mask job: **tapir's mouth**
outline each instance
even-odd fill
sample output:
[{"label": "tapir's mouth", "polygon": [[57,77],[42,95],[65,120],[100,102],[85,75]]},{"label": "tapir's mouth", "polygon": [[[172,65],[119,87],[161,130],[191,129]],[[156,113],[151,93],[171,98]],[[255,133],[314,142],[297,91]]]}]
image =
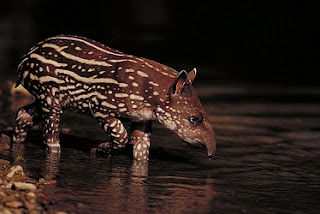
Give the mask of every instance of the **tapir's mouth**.
[{"label": "tapir's mouth", "polygon": [[[183,140],[183,142],[187,143],[188,145],[194,148],[201,149],[206,148],[206,145],[200,141],[196,140],[190,142],[188,141]],[[213,158],[213,154],[215,153],[211,153],[208,149],[208,158],[212,160]]]},{"label": "tapir's mouth", "polygon": [[201,149],[205,148],[205,146],[202,142],[198,141],[189,142],[184,140],[182,141],[186,143],[193,148]]}]

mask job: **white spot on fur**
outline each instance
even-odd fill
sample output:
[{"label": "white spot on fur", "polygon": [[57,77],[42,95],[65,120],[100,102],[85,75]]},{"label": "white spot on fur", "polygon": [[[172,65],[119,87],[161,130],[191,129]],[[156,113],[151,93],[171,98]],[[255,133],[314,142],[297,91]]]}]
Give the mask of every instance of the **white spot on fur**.
[{"label": "white spot on fur", "polygon": [[126,108],[121,108],[120,107],[119,112],[124,112],[128,109]]},{"label": "white spot on fur", "polygon": [[137,74],[142,77],[147,77],[149,76],[145,73],[141,71],[137,71]]},{"label": "white spot on fur", "polygon": [[159,86],[159,84],[152,81],[149,81],[149,84],[155,86]]},{"label": "white spot on fur", "polygon": [[134,72],[134,70],[132,69],[126,69],[125,72],[130,73]]},{"label": "white spot on fur", "polygon": [[[115,93],[115,97],[121,98],[125,97],[128,97],[129,95],[125,93]],[[130,96],[131,96],[131,95],[130,94]]]},{"label": "white spot on fur", "polygon": [[115,121],[110,124],[110,126],[111,128],[115,127],[118,122],[116,119]]},{"label": "white spot on fur", "polygon": [[144,99],[144,97],[138,95],[130,94],[129,98],[133,100],[138,100],[143,101]]},{"label": "white spot on fur", "polygon": [[101,105],[109,108],[116,109],[117,107],[116,106],[105,101],[104,100],[101,104]]},{"label": "white spot on fur", "polygon": [[49,105],[53,104],[52,103],[52,101],[50,97],[47,97],[46,100]]},{"label": "white spot on fur", "polygon": [[119,87],[127,87],[128,85],[129,84],[123,83],[119,83]]}]

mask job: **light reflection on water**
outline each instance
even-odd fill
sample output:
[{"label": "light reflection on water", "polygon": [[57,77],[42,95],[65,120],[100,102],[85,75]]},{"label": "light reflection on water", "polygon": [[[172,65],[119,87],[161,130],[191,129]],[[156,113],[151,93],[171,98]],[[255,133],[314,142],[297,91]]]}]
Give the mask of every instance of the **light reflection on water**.
[{"label": "light reflection on water", "polygon": [[217,153],[212,161],[208,160],[204,151],[193,149],[184,144],[177,138],[156,123],[154,129],[149,163],[134,162],[127,154],[113,157],[104,157],[89,155],[89,146],[104,138],[104,134],[94,120],[80,118],[81,123],[75,123],[75,117],[80,117],[73,114],[64,115],[62,128],[67,128],[71,133],[61,135],[62,151],[60,160],[44,155],[39,132],[35,131],[31,134],[29,142],[21,149],[26,160],[25,168],[31,177],[38,178],[46,176],[57,180],[57,184],[49,188],[47,192],[52,203],[49,208],[53,211],[63,211],[81,213],[101,212],[114,213],[236,213],[244,212],[253,213],[281,212],[286,213],[314,213],[319,209],[320,193],[320,103],[264,102],[253,101],[247,102],[230,102],[207,99],[203,102],[217,135]]}]

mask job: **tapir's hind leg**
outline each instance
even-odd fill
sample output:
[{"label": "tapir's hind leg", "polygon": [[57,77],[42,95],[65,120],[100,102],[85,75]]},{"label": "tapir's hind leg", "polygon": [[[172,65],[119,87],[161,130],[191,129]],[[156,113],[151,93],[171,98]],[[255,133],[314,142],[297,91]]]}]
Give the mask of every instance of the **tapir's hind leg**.
[{"label": "tapir's hind leg", "polygon": [[13,142],[20,143],[24,142],[28,132],[30,128],[31,128],[39,123],[44,120],[43,132],[44,142],[47,146],[48,151],[49,153],[54,152],[60,152],[59,133],[58,129],[60,120],[60,116],[62,113],[61,107],[57,105],[52,108],[45,108],[40,106],[44,106],[37,101],[33,103],[24,107],[21,107],[18,111],[14,127]]},{"label": "tapir's hind leg", "polygon": [[111,150],[116,150],[124,148],[124,147],[128,141],[128,134],[126,129],[123,124],[119,119],[115,118],[107,118],[103,119],[98,119],[100,125],[104,130],[106,133],[110,134],[111,140],[111,142],[105,142],[100,144],[95,148],[94,148],[90,151],[95,154],[109,154],[113,151]]},{"label": "tapir's hind leg", "polygon": [[38,124],[41,120],[42,114],[41,116],[41,112],[39,109],[38,104],[39,103],[35,102],[31,104],[20,108],[19,108],[16,119],[14,127],[13,142],[17,143],[21,143],[24,142],[26,137],[29,130],[29,129]]}]

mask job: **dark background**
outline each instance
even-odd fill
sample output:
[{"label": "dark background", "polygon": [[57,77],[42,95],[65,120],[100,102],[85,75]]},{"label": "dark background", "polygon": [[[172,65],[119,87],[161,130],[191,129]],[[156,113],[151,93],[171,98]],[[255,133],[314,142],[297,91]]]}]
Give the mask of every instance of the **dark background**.
[{"label": "dark background", "polygon": [[59,34],[73,34],[85,36],[127,53],[153,59],[164,64],[170,65],[178,69],[191,69],[195,67],[206,67],[205,72],[212,72],[212,76],[217,79],[246,81],[258,83],[279,84],[317,85],[319,76],[319,10],[312,1],[287,1],[279,3],[281,1],[260,1],[243,3],[242,1],[191,1],[153,0],[109,1],[81,1],[5,0],[0,0],[0,77],[14,77],[16,67],[21,57],[32,46],[45,38]]}]

